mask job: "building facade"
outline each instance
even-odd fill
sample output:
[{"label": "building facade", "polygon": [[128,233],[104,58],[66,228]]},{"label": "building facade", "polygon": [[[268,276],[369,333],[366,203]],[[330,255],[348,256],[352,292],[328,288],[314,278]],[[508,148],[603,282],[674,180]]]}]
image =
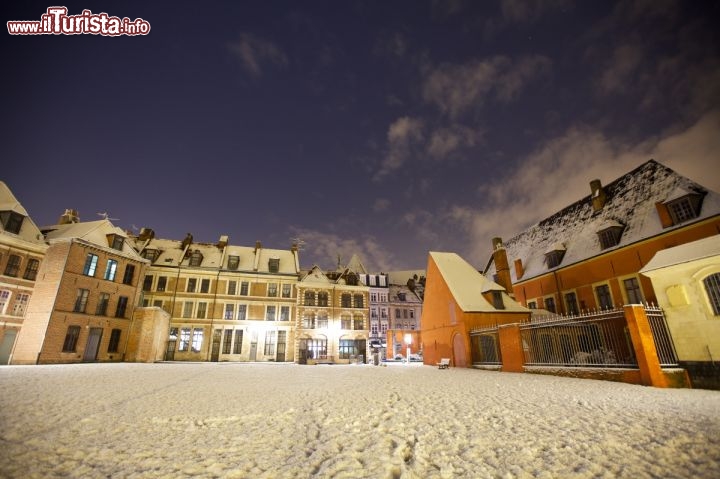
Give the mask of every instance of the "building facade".
[{"label": "building facade", "polygon": [[48,248],[40,231],[4,182],[0,182],[0,325],[0,365],[9,363],[15,346],[16,340],[24,321],[29,303],[34,291],[39,269]]},{"label": "building facade", "polygon": [[297,288],[299,261],[297,247],[286,250],[264,248],[259,241],[252,247],[229,245],[227,236],[221,236],[216,244],[194,242],[190,234],[183,240],[156,239],[153,230],[144,228],[134,241],[139,254],[152,263],[142,281],[142,305],[160,307],[171,316],[165,360],[218,361],[264,361],[293,362],[295,358],[295,328]]},{"label": "building facade", "polygon": [[720,196],[651,159],[605,187],[597,180],[590,182],[590,195],[545,219],[504,243],[497,237],[493,242],[493,254],[484,272],[506,288],[522,304],[530,308],[542,308],[554,313],[576,314],[584,310],[605,309],[633,303],[658,302],[651,281],[639,272],[658,251],[716,234],[720,231]]}]

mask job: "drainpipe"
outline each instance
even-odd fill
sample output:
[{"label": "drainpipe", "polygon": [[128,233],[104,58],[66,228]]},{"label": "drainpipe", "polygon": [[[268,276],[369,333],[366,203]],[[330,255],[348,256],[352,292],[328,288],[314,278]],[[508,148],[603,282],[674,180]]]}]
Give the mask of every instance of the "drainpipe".
[{"label": "drainpipe", "polygon": [[211,341],[208,350],[207,360],[210,361],[211,357],[214,338],[214,318],[216,305],[216,301],[218,292],[219,278],[224,262],[225,255],[227,247],[228,246],[224,246],[222,251],[221,258],[220,262],[218,266],[218,271],[216,276],[216,280],[213,299],[212,306],[212,310],[210,328],[210,335]]}]

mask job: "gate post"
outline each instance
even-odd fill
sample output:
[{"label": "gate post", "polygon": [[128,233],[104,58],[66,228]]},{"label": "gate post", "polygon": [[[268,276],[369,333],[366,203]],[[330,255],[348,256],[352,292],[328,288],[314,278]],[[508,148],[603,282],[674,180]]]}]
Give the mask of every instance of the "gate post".
[{"label": "gate post", "polygon": [[640,372],[641,380],[644,385],[649,385],[657,387],[668,387],[667,380],[661,369],[651,329],[643,305],[624,305],[624,312]]},{"label": "gate post", "polygon": [[523,366],[524,364],[524,352],[522,344],[522,340],[519,323],[498,326],[498,338],[502,362],[501,371],[506,372],[524,372]]}]

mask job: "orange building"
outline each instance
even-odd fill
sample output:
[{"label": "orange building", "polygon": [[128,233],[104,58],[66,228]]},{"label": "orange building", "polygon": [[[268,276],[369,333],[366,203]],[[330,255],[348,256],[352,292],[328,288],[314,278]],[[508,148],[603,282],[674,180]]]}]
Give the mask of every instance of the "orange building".
[{"label": "orange building", "polygon": [[651,160],[604,187],[597,179],[590,183],[590,195],[539,222],[503,244],[498,238],[494,240],[494,252],[484,273],[508,289],[520,303],[530,308],[540,308],[563,314],[575,314],[582,310],[601,309],[645,302],[658,302],[650,280],[639,272],[658,251],[720,233],[720,195],[703,187],[655,161]]},{"label": "orange building", "polygon": [[474,329],[529,321],[530,310],[517,303],[508,295],[503,287],[489,280],[455,253],[429,252],[427,274],[421,323],[421,334],[425,364],[435,364],[442,358],[450,358],[452,366],[467,367],[473,363],[470,335],[470,331]]}]

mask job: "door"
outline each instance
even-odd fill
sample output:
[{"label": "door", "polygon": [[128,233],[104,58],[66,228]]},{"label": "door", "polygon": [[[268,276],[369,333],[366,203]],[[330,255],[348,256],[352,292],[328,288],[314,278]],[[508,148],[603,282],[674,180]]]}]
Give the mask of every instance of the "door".
[{"label": "door", "polygon": [[278,331],[278,338],[277,349],[276,362],[284,362],[286,359],[286,331]]},{"label": "door", "polygon": [[302,338],[299,342],[299,356],[298,360],[299,364],[307,364],[307,340],[303,339]]},{"label": "door", "polygon": [[167,361],[172,361],[174,360],[174,356],[176,345],[177,340],[176,339],[172,339],[168,341],[167,346],[165,357],[166,362]]},{"label": "door", "polygon": [[211,361],[214,362],[219,362],[219,359],[222,329],[215,329],[214,331],[212,344]]},{"label": "door", "polygon": [[88,339],[86,345],[83,357],[83,362],[92,362],[96,360],[98,352],[103,330],[102,328],[90,328],[89,333]]},{"label": "door", "polygon": [[10,356],[15,340],[17,332],[15,329],[6,329],[3,338],[2,343],[0,343],[0,365],[5,365],[9,363]]},{"label": "door", "polygon": [[459,334],[455,334],[453,341],[453,354],[454,352],[453,365],[456,367],[468,367],[467,361],[465,345],[462,336]]}]

